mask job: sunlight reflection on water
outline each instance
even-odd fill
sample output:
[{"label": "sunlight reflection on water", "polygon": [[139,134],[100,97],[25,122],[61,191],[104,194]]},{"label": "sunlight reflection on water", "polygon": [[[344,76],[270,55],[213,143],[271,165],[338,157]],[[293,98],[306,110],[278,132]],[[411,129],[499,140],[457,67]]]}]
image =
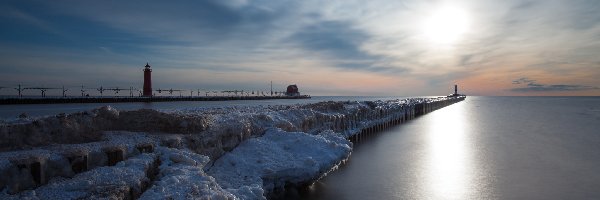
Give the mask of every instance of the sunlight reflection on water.
[{"label": "sunlight reflection on water", "polygon": [[469,97],[464,101],[445,107],[378,134],[356,145],[349,162],[317,183],[315,189],[300,199],[345,199],[350,200],[377,199],[600,199],[600,193],[598,189],[600,185],[600,145],[600,119],[596,113],[600,108],[600,97]]},{"label": "sunlight reflection on water", "polygon": [[465,199],[469,190],[469,185],[471,185],[471,178],[470,174],[471,168],[471,161],[469,139],[470,141],[468,124],[465,118],[464,104],[456,104],[448,107],[442,112],[437,112],[431,113],[431,122],[428,130],[425,144],[428,148],[422,173],[424,173],[425,181],[424,185],[430,198],[439,199]]}]

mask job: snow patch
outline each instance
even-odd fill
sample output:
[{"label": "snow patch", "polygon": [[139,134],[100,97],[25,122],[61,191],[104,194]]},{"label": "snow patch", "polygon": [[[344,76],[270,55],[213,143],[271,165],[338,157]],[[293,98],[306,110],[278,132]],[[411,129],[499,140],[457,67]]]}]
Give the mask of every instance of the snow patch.
[{"label": "snow patch", "polygon": [[146,173],[150,170],[156,159],[156,155],[152,154],[142,154],[133,158],[120,162],[116,165],[111,167],[101,167],[75,175],[72,179],[60,178],[54,179],[47,184],[36,189],[20,193],[16,195],[10,195],[3,191],[0,195],[0,199],[119,199],[134,198],[142,192],[143,187],[149,183],[149,180]]},{"label": "snow patch", "polygon": [[161,154],[160,159],[162,162],[160,166],[159,180],[154,183],[146,192],[142,194],[141,199],[172,199],[177,200],[182,199],[237,199],[232,194],[226,191],[219,186],[213,177],[207,175],[201,168],[209,161],[209,158],[189,151],[165,148],[160,147],[157,151]]},{"label": "snow patch", "polygon": [[265,195],[269,195],[284,190],[285,185],[301,185],[311,183],[338,163],[348,157],[351,151],[351,143],[344,138],[330,131],[315,135],[308,134],[301,132],[286,132],[279,129],[269,129],[263,136],[247,140],[231,152],[224,155],[206,172],[216,178],[217,182],[224,188],[242,199],[265,199]]}]

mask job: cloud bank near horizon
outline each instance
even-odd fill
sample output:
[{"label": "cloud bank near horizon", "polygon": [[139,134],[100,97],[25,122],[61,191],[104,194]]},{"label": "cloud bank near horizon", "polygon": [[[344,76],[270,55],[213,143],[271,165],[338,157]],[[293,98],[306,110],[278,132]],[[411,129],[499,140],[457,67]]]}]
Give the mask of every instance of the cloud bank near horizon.
[{"label": "cloud bank near horizon", "polygon": [[536,80],[532,80],[528,78],[525,77],[514,80],[512,83],[516,85],[523,85],[520,87],[510,89],[511,91],[520,92],[536,92],[559,91],[573,91],[592,90],[596,90],[600,89],[599,87],[588,86],[584,85],[569,85],[563,84],[551,85],[539,84]]}]

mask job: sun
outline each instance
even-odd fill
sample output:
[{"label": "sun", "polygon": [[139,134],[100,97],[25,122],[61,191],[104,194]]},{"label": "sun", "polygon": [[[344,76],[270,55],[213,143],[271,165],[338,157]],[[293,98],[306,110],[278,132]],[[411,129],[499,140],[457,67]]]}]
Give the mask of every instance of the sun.
[{"label": "sun", "polygon": [[440,9],[433,11],[430,17],[426,18],[423,24],[423,28],[424,34],[428,41],[435,43],[448,44],[454,43],[458,40],[468,31],[469,25],[469,19],[466,12],[462,9],[456,7],[450,6],[445,6]]}]

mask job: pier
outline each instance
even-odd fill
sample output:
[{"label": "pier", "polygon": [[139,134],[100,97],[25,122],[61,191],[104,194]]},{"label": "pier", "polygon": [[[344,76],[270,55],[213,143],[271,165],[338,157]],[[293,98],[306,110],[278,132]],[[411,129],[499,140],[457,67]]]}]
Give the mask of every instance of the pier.
[{"label": "pier", "polygon": [[[455,95],[457,96],[443,97],[435,99],[430,99],[427,101],[421,102],[399,108],[388,109],[384,108],[377,109],[374,113],[362,113],[357,116],[360,119],[366,120],[371,123],[364,123],[355,133],[348,137],[348,140],[354,143],[359,143],[366,138],[415,118],[464,100],[467,97],[463,95]],[[357,123],[350,121],[350,131],[353,127],[352,124]]]},{"label": "pier", "polygon": [[33,98],[10,98],[0,99],[0,105],[19,104],[54,104],[77,103],[113,103],[136,102],[162,102],[185,101],[220,101],[243,100],[262,100],[285,99],[308,99],[312,97],[309,95],[301,95],[297,96],[201,96],[175,97],[169,96],[147,97],[55,97]]},{"label": "pier", "polygon": [[[117,111],[107,106],[90,112],[52,116],[25,123],[5,124],[0,127],[1,144],[0,153],[0,189],[7,189],[8,195],[20,195],[27,190],[36,190],[34,194],[46,197],[44,191],[54,191],[61,190],[66,193],[76,190],[85,195],[95,195],[94,191],[86,187],[70,188],[75,182],[93,180],[95,184],[113,185],[115,188],[105,188],[102,194],[116,194],[129,198],[137,198],[149,189],[153,182],[163,181],[157,177],[159,162],[171,162],[190,163],[197,167],[197,162],[183,157],[161,157],[164,153],[182,148],[182,144],[186,144],[192,154],[206,156],[206,163],[216,162],[224,155],[231,152],[245,141],[260,138],[269,130],[289,133],[277,136],[279,141],[296,141],[296,139],[281,139],[281,137],[292,137],[303,138],[310,141],[321,141],[313,139],[315,133],[326,133],[322,137],[335,138],[321,147],[306,147],[316,149],[338,149],[346,147],[345,142],[360,143],[378,133],[430,112],[464,100],[465,96],[457,95],[448,97],[428,98],[412,98],[400,100],[352,102],[348,101],[331,101],[305,105],[283,106],[274,106],[268,109],[253,107],[231,110],[208,110],[200,114],[163,113],[151,110]],[[290,175],[285,182],[267,182],[278,187],[265,189],[264,196],[271,196],[284,189],[285,184],[298,186],[310,184],[348,158],[351,149],[346,152],[326,160],[314,160],[309,161],[289,152],[289,162],[322,163],[307,176]],[[238,100],[286,98],[311,98],[298,96],[258,97],[241,97],[231,97],[107,98],[82,98],[93,100],[103,99],[186,100]],[[102,173],[118,173],[129,170],[140,169],[134,182],[99,179],[95,175],[106,169],[113,169]],[[66,182],[62,185],[49,185],[48,181],[62,176]],[[252,165],[269,165],[266,160],[258,162],[237,162]],[[272,174],[287,172],[285,168],[272,168]],[[262,176],[260,171],[256,174],[249,173],[243,176]],[[171,133],[148,136],[150,132]],[[275,181],[279,179],[264,179],[263,181]],[[286,144],[277,148],[285,150]],[[274,155],[264,154],[276,158],[281,158]],[[219,179],[218,174],[210,174]],[[288,146],[287,150],[297,149]],[[103,174],[108,177],[116,174]],[[221,123],[212,124],[213,120]],[[130,164],[118,165],[122,162]],[[50,144],[62,144],[56,146]],[[126,167],[130,165],[138,167]]]},{"label": "pier", "polygon": [[[309,99],[311,95],[301,95],[296,84],[289,85],[286,91],[281,91],[273,90],[273,81],[270,82],[270,92],[257,90],[256,91],[240,90],[211,91],[200,89],[192,89],[188,90],[182,89],[152,89],[152,71],[151,67],[148,63],[144,66],[143,73],[143,89],[139,89],[134,87],[105,87],[101,86],[97,88],[93,87],[89,88],[82,85],[76,89],[71,87],[44,87],[40,86],[30,87],[19,84],[13,89],[17,91],[17,96],[12,97],[0,98],[0,105],[21,104],[55,104],[78,103],[115,103],[138,102],[162,102],[185,101],[220,101],[243,100],[261,100],[284,99]],[[41,92],[41,96],[34,97],[30,96],[24,96],[25,90],[36,90]],[[47,97],[48,90],[61,90],[62,96]],[[81,97],[67,96],[67,91],[77,91],[81,91]],[[103,96],[106,91],[113,91],[115,96],[109,97]],[[130,96],[118,96],[120,91],[128,91]],[[97,91],[100,96],[90,96],[92,91]],[[179,96],[173,96],[173,92],[179,92]],[[189,92],[189,96],[184,96],[182,92]],[[205,92],[205,96],[201,96],[201,91]],[[11,87],[0,87],[2,89]],[[139,96],[135,95],[139,92]],[[196,92],[196,96],[192,95]],[[212,92],[213,96],[209,95]]]}]

